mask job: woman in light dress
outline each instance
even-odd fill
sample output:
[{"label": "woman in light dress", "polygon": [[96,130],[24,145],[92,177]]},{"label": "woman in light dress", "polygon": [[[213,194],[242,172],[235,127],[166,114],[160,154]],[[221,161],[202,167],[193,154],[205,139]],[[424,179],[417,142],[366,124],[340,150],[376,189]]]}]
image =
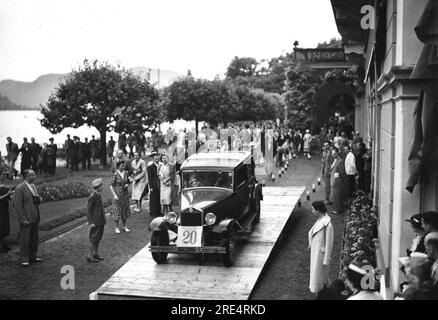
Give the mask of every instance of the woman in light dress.
[{"label": "woman in light dress", "polygon": [[310,129],[309,131],[307,128],[306,133],[303,138],[303,144],[304,154],[306,157],[306,154],[309,160],[311,159],[310,151],[311,145],[312,138],[313,139],[311,134],[310,133]]},{"label": "woman in light dress", "polygon": [[131,199],[135,201],[136,207],[135,212],[141,212],[141,200],[143,193],[144,189],[145,189],[148,182],[147,179],[147,169],[146,164],[144,160],[140,158],[139,152],[134,152],[134,159],[131,164],[133,172],[132,181],[133,179],[132,188],[132,194]]},{"label": "woman in light dress", "polygon": [[273,180],[275,179],[274,170],[274,140],[274,133],[272,129],[268,129],[266,133],[265,140],[265,168],[266,176],[267,174],[269,180]]},{"label": "woman in light dress", "polygon": [[161,162],[158,169],[158,175],[161,183],[160,186],[160,200],[162,207],[162,213],[166,214],[172,210],[171,205],[172,177],[171,179],[172,169],[168,161],[168,157],[164,154],[161,158]]},{"label": "woman in light dress", "polygon": [[316,294],[322,290],[329,280],[329,269],[331,262],[331,257],[333,245],[334,233],[330,217],[328,216],[326,207],[323,202],[319,201],[312,202],[312,214],[318,218],[318,219],[308,233],[308,238],[310,253],[310,271],[309,288],[312,293]]}]

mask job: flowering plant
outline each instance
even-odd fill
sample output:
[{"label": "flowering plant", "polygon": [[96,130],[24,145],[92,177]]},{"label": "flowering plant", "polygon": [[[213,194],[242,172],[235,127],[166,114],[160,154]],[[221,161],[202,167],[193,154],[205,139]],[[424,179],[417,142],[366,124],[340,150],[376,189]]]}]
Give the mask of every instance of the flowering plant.
[{"label": "flowering plant", "polygon": [[42,202],[58,201],[79,198],[86,197],[91,193],[91,189],[81,182],[71,181],[69,182],[65,182],[60,184],[56,184],[44,183],[37,185],[37,189],[38,193],[42,198]]},{"label": "flowering plant", "polygon": [[350,213],[346,217],[343,244],[343,249],[341,255],[341,279],[344,270],[348,268],[349,264],[354,260],[357,260],[372,266],[376,267],[375,255],[377,232],[377,217],[372,209],[371,201],[368,198],[363,192],[360,191],[356,193],[356,197],[353,201],[350,208]]}]

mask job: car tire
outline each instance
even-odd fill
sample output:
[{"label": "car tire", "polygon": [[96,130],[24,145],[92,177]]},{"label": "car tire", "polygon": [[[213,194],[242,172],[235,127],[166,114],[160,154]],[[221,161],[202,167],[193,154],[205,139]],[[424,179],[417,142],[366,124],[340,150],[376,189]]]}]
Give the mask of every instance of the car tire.
[{"label": "car tire", "polygon": [[[151,246],[168,246],[169,244],[169,236],[167,230],[165,231],[153,231],[151,237]],[[168,254],[167,252],[151,252],[153,260],[158,264],[162,264],[166,262]]]},{"label": "car tire", "polygon": [[261,208],[260,203],[260,199],[257,197],[255,200],[254,206],[255,216],[253,222],[254,225],[259,223],[260,221]]},{"label": "car tire", "polygon": [[231,267],[234,263],[236,256],[237,243],[236,240],[235,232],[234,230],[230,230],[225,234],[223,235],[222,242],[222,246],[226,248],[226,252],[222,256],[223,264],[227,267]]}]

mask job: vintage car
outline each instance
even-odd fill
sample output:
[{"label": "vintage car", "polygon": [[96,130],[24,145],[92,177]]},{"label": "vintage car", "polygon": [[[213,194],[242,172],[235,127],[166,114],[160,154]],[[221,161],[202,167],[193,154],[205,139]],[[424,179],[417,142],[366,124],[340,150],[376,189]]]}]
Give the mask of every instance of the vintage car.
[{"label": "vintage car", "polygon": [[150,224],[151,236],[150,250],[153,258],[159,265],[167,260],[168,253],[192,253],[199,254],[200,260],[204,259],[204,254],[216,253],[222,255],[222,259],[225,266],[231,266],[235,260],[236,248],[236,236],[240,234],[249,234],[260,219],[260,201],[263,200],[262,187],[257,181],[255,175],[255,167],[251,152],[243,151],[231,151],[227,152],[208,152],[195,154],[185,160],[180,169],[181,185],[181,209],[179,214],[171,212],[162,217],[155,218]]}]

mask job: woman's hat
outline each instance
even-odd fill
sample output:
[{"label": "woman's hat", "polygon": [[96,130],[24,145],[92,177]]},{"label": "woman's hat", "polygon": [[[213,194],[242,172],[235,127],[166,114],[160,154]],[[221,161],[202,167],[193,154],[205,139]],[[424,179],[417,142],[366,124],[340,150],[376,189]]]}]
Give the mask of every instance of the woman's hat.
[{"label": "woman's hat", "polygon": [[406,222],[410,222],[413,227],[422,229],[422,214],[419,213],[417,214],[412,215],[409,219],[405,219]]}]

